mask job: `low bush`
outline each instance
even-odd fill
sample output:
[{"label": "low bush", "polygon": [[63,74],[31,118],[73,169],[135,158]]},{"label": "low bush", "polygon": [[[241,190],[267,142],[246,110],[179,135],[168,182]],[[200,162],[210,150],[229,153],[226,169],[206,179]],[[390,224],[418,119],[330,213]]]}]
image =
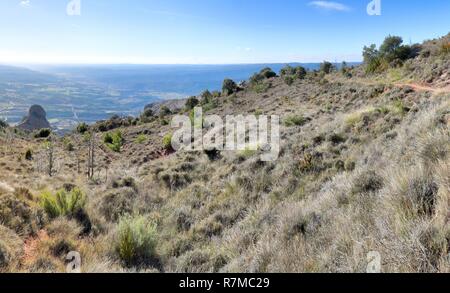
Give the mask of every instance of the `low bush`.
[{"label": "low bush", "polygon": [[1,119],[0,120],[0,129],[9,127],[8,123],[4,121]]},{"label": "low bush", "polygon": [[332,72],[335,68],[335,66],[331,63],[327,61],[324,61],[320,66],[320,71],[326,74],[328,74]]},{"label": "low bush", "polygon": [[29,161],[31,161],[33,158],[33,154],[31,150],[29,149],[28,149],[25,154],[25,159]]},{"label": "low bush", "polygon": [[146,135],[142,134],[141,134],[137,136],[136,140],[135,140],[137,144],[142,144],[148,140],[148,137]]},{"label": "low bush", "polygon": [[369,171],[362,172],[356,179],[353,186],[352,193],[357,194],[372,192],[375,192],[379,190],[383,187],[384,183],[384,182],[383,178],[374,171],[372,170],[367,170]]},{"label": "low bush", "polygon": [[111,149],[112,151],[116,152],[120,152],[123,144],[123,140],[122,133],[119,131],[117,131],[113,133],[109,133],[105,134],[103,140],[107,147]]},{"label": "low bush", "polygon": [[21,257],[23,247],[23,243],[19,236],[11,230],[5,227],[0,225],[0,236],[1,234],[0,243],[0,272],[2,272],[9,267]]},{"label": "low bush", "polygon": [[186,102],[185,106],[187,110],[191,110],[195,108],[200,102],[197,98],[198,97],[193,96],[189,98],[188,98]]},{"label": "low bush", "polygon": [[162,118],[163,118],[167,116],[172,114],[172,111],[166,106],[162,106],[160,109],[159,115],[161,119]]},{"label": "low bush", "polygon": [[81,124],[80,122],[77,126],[76,131],[81,134],[83,134],[88,131],[89,128],[87,124],[83,122]]},{"label": "low bush", "polygon": [[200,101],[201,105],[206,105],[210,103],[211,103],[211,102],[213,98],[213,97],[212,93],[208,90],[204,91],[201,95],[201,99]]},{"label": "low bush", "polygon": [[168,151],[172,151],[173,150],[172,145],[172,135],[171,133],[166,135],[163,138],[162,145],[163,143],[163,148]]},{"label": "low bush", "polygon": [[294,78],[291,76],[286,76],[285,78],[284,76],[284,81],[287,85],[291,86],[294,82]]},{"label": "low bush", "polygon": [[125,216],[120,219],[118,229],[118,238],[116,244],[116,250],[120,258],[126,265],[130,266],[142,264],[152,260],[156,255],[157,233],[156,224],[151,222],[143,216]]},{"label": "low bush", "polygon": [[152,109],[148,108],[144,110],[144,111],[140,116],[140,121],[143,123],[147,123],[151,122],[154,117],[154,113]]},{"label": "low bush", "polygon": [[270,68],[269,67],[262,69],[260,72],[260,73],[263,77],[267,79],[272,78],[277,76],[277,74]]},{"label": "low bush", "polygon": [[48,138],[51,134],[52,133],[51,129],[45,128],[43,129],[41,129],[36,132],[34,136],[36,138]]},{"label": "low bush", "polygon": [[298,126],[303,126],[308,120],[304,117],[301,115],[294,115],[286,118],[284,122],[285,126],[289,127]]},{"label": "low bush", "polygon": [[79,188],[75,188],[69,192],[63,189],[60,190],[53,194],[49,192],[43,192],[40,196],[40,204],[50,218],[56,218],[60,216],[75,216],[77,212],[83,209],[86,203],[86,196]]},{"label": "low bush", "polygon": [[222,89],[222,93],[226,96],[230,95],[236,92],[238,88],[236,83],[233,80],[229,79],[225,79],[223,82]]}]

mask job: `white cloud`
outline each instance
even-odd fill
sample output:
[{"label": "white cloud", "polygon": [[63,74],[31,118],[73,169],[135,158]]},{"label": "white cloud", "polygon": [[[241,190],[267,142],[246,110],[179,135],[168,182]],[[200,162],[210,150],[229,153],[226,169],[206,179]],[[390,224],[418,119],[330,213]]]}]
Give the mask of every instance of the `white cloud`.
[{"label": "white cloud", "polygon": [[31,1],[29,0],[24,0],[20,1],[20,6],[24,8],[28,8],[31,7]]},{"label": "white cloud", "polygon": [[340,11],[342,12],[351,10],[349,9],[351,8],[341,3],[328,1],[313,1],[308,4],[311,6],[313,6],[320,9],[327,10]]}]

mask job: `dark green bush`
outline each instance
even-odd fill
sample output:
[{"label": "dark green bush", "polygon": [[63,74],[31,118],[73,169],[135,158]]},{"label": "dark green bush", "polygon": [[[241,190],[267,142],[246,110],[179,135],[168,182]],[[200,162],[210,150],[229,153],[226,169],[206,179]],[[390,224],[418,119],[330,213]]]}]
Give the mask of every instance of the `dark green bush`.
[{"label": "dark green bush", "polygon": [[161,119],[162,118],[163,118],[167,116],[172,114],[172,111],[166,106],[162,106],[160,109],[159,115]]},{"label": "dark green bush", "polygon": [[272,78],[277,76],[277,74],[270,68],[269,67],[262,69],[260,72],[260,73],[263,77],[267,79]]},{"label": "dark green bush", "polygon": [[233,80],[229,79],[225,79],[223,82],[222,89],[222,93],[227,96],[232,94],[236,92],[237,92],[237,85]]},{"label": "dark green bush", "polygon": [[36,138],[46,138],[50,136],[52,132],[51,129],[45,128],[43,129],[41,129],[36,132],[34,136]]},{"label": "dark green bush", "polygon": [[148,108],[144,110],[144,111],[140,116],[140,121],[143,123],[147,123],[151,122],[154,117],[154,113],[152,109]]},{"label": "dark green bush", "polygon": [[211,103],[211,102],[213,98],[213,97],[212,93],[208,90],[204,91],[201,95],[201,102],[200,100],[201,105],[205,105]]},{"label": "dark green bush", "polygon": [[421,46],[417,45],[403,45],[403,38],[396,36],[387,36],[377,51],[376,44],[372,44],[370,47],[364,46],[363,52],[364,62],[366,66],[366,72],[370,73],[374,73],[381,72],[386,70],[390,67],[394,67],[401,66],[406,60],[414,58],[419,55],[421,50]]},{"label": "dark green bush", "polygon": [[320,71],[326,74],[327,74],[331,73],[334,69],[335,68],[333,64],[327,61],[324,61],[320,66]]},{"label": "dark green bush", "polygon": [[295,68],[289,65],[287,65],[280,70],[280,75],[281,77],[290,76],[294,75],[296,71]]},{"label": "dark green bush", "polygon": [[187,110],[191,110],[195,108],[200,102],[197,98],[198,97],[193,96],[189,98],[188,98],[186,102],[185,106]]},{"label": "dark green bush", "polygon": [[87,124],[83,122],[81,124],[80,122],[77,126],[76,131],[81,134],[83,134],[88,131],[88,127],[89,128]]},{"label": "dark green bush", "polygon": [[29,161],[31,161],[33,159],[33,155],[31,150],[29,149],[28,149],[25,154],[25,159]]},{"label": "dark green bush", "polygon": [[300,79],[304,79],[306,76],[307,72],[305,68],[301,66],[297,66],[295,69],[295,73],[294,74],[296,78]]},{"label": "dark green bush", "polygon": [[0,129],[9,127],[8,123],[4,121],[1,119],[0,120]]}]

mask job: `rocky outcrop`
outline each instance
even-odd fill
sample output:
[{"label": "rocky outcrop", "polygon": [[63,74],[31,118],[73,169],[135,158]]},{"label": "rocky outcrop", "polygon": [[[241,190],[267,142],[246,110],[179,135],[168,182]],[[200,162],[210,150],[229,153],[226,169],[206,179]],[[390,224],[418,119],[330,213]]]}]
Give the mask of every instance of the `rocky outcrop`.
[{"label": "rocky outcrop", "polygon": [[29,131],[32,131],[45,128],[50,128],[50,124],[46,118],[46,113],[44,109],[39,105],[34,105],[30,107],[28,115],[24,118],[24,119],[18,126],[18,128]]}]

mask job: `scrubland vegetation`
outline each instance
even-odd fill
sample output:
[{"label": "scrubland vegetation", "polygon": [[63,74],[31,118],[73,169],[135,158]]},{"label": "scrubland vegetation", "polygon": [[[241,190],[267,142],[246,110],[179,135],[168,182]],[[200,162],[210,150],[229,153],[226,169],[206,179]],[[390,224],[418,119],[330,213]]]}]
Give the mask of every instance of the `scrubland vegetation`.
[{"label": "scrubland vegetation", "polygon": [[[366,272],[368,252],[380,252],[383,272],[449,272],[450,217],[450,59],[448,53],[450,35],[418,46],[404,46],[398,37],[388,37],[378,50],[375,45],[364,49],[365,62],[362,66],[337,68],[325,61],[320,71],[307,71],[303,68],[286,67],[278,74],[267,68],[242,83],[225,79],[221,93],[206,91],[199,96],[188,99],[184,108],[173,109],[163,106],[157,111],[146,110],[139,118],[114,118],[89,126],[82,123],[73,133],[61,138],[42,129],[38,135],[22,133],[0,123],[0,272],[64,272],[67,252],[79,251],[84,272]],[[222,152],[215,150],[192,152],[173,152],[170,142],[173,130],[167,122],[175,112],[189,113],[195,105],[203,105],[206,114],[276,114],[282,117],[280,158],[273,162],[260,161],[260,151]]]}]

